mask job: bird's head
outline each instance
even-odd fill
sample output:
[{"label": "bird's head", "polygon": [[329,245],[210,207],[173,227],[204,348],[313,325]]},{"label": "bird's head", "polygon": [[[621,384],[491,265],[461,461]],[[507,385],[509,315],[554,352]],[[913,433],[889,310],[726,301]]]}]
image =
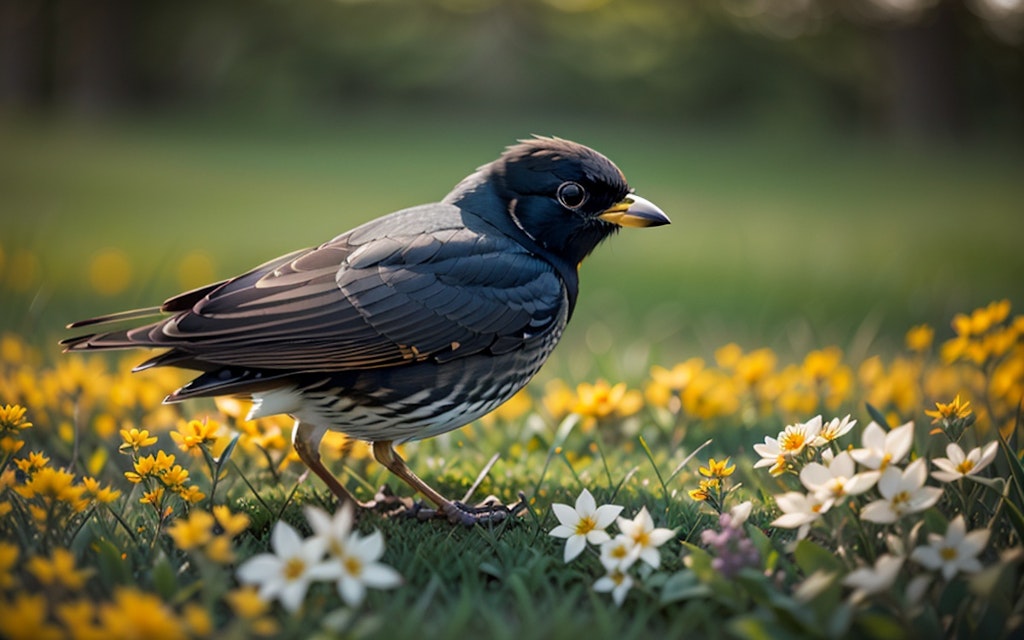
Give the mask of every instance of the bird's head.
[{"label": "bird's head", "polygon": [[499,159],[482,168],[480,176],[495,190],[512,222],[543,248],[575,265],[581,261],[604,239],[624,226],[644,227],[668,224],[670,220],[657,206],[631,192],[622,172],[605,156],[585,146],[558,138],[536,137],[509,147]]}]

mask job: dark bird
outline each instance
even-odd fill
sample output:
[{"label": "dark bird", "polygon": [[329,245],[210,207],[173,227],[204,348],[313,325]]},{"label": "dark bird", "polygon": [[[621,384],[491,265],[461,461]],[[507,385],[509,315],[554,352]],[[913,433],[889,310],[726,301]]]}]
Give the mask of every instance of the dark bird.
[{"label": "dark bird", "polygon": [[370,442],[376,459],[454,520],[473,522],[489,516],[449,500],[414,475],[393,449],[394,444],[432,437],[460,427],[493,410],[526,385],[553,351],[575,308],[579,287],[578,264],[602,241],[622,227],[650,227],[671,222],[659,208],[631,191],[622,172],[601,153],[565,139],[538,137],[510,146],[500,157],[462,180],[441,202],[404,209],[366,223],[319,246],[285,255],[238,276],[171,297],[163,305],[71,323],[69,329],[170,314],[144,326],[82,335],[61,341],[67,351],[145,347],[167,349],[134,369],[171,366],[202,372],[194,379],[168,396],[165,402],[224,395],[251,398],[250,419],[282,413],[296,418],[292,442],[300,458],[343,501],[358,502],[320,461],[319,444],[328,429]]}]

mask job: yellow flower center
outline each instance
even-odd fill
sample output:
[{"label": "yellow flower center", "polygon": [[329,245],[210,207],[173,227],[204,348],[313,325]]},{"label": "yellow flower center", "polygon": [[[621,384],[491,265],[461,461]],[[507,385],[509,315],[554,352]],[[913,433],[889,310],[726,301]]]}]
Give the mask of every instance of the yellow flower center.
[{"label": "yellow flower center", "polygon": [[624,545],[616,545],[612,550],[610,554],[613,558],[620,559],[627,557],[627,550]]},{"label": "yellow flower center", "polygon": [[805,446],[806,438],[802,432],[791,432],[783,435],[780,441],[780,448],[784,451],[800,451]]},{"label": "yellow flower center", "polygon": [[363,566],[359,558],[349,556],[344,559],[343,564],[345,569],[348,574],[354,577],[357,577],[361,575]]},{"label": "yellow flower center", "polygon": [[946,546],[940,549],[939,554],[942,559],[948,562],[956,559],[958,554],[955,548]]},{"label": "yellow flower center", "polygon": [[587,516],[580,519],[575,528],[575,533],[578,535],[585,535],[596,528],[596,520],[591,516]]},{"label": "yellow flower center", "polygon": [[650,545],[650,537],[648,532],[643,531],[639,532],[633,537],[636,544],[642,548],[644,548]]},{"label": "yellow flower center", "polygon": [[289,558],[285,564],[283,572],[286,579],[289,580],[294,580],[300,577],[305,571],[306,567],[304,561],[299,558]]},{"label": "yellow flower center", "polygon": [[910,497],[909,493],[905,491],[901,491],[892,498],[891,502],[894,507],[898,507],[910,501]]},{"label": "yellow flower center", "polygon": [[879,471],[884,471],[892,460],[892,453],[885,453],[882,458],[879,467]]},{"label": "yellow flower center", "polygon": [[959,472],[966,475],[973,469],[975,465],[973,461],[969,459],[964,459],[956,468]]}]

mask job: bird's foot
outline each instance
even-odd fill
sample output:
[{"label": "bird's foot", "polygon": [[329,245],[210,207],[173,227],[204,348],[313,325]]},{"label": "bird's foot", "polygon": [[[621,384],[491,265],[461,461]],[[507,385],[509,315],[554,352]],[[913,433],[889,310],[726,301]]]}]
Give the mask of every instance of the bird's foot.
[{"label": "bird's foot", "polygon": [[445,518],[452,523],[470,527],[478,524],[490,526],[514,517],[526,509],[527,505],[527,498],[521,491],[518,495],[518,501],[510,505],[505,505],[496,497],[490,496],[476,505],[468,505],[460,501],[454,501],[438,509],[426,509],[434,513],[425,516]]},{"label": "bird's foot", "polygon": [[441,507],[434,507],[422,501],[414,501],[410,498],[397,496],[392,492],[389,486],[385,485],[378,492],[372,501],[363,505],[385,517],[405,517],[423,521],[435,519],[445,519],[452,523],[470,527],[477,524],[486,525],[494,525],[516,516],[527,508],[527,499],[523,491],[518,494],[518,501],[510,505],[505,505],[496,497],[490,496],[476,505],[468,505],[460,501],[453,501]]}]

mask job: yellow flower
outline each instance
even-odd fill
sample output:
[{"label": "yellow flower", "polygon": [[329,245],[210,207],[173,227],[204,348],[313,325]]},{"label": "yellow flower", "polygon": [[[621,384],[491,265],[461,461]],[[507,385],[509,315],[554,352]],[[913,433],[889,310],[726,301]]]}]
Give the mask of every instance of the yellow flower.
[{"label": "yellow flower", "polygon": [[109,504],[120,498],[122,491],[106,487],[102,487],[96,479],[91,477],[82,477],[82,484],[85,489],[85,496],[95,500],[102,504]]},{"label": "yellow flower", "polygon": [[599,380],[594,383],[582,383],[577,386],[576,402],[573,408],[574,412],[586,418],[603,419],[614,414],[620,417],[626,417],[639,411],[642,406],[642,398],[638,392],[628,389],[626,383],[622,382],[613,386],[604,380]]},{"label": "yellow flower", "polygon": [[736,363],[735,372],[737,378],[748,386],[752,386],[765,379],[773,372],[777,362],[777,357],[771,349],[762,348],[747,353]]},{"label": "yellow flower", "polygon": [[42,594],[19,593],[11,600],[0,599],[0,636],[10,640],[61,640],[64,636],[59,627],[48,622],[47,608],[47,601]]},{"label": "yellow flower", "polygon": [[24,473],[30,475],[45,467],[51,459],[41,452],[30,452],[27,458],[22,458],[14,461],[18,468]]},{"label": "yellow flower", "polygon": [[0,431],[5,431],[16,432],[33,426],[33,424],[25,419],[27,409],[19,405],[13,405],[7,404],[0,406]]},{"label": "yellow flower", "polygon": [[77,601],[64,602],[56,606],[56,615],[68,632],[68,637],[74,640],[107,640],[108,637],[105,632],[97,623],[97,609],[95,604],[85,598]]},{"label": "yellow flower", "polygon": [[227,536],[234,537],[245,531],[249,527],[250,521],[249,517],[244,514],[232,514],[229,507],[225,505],[219,505],[212,508],[213,514],[218,524]]},{"label": "yellow flower", "polygon": [[115,591],[113,601],[100,605],[99,617],[101,625],[111,638],[133,638],[149,640],[185,640],[188,635],[180,619],[157,596],[140,591],[134,588],[120,587]]},{"label": "yellow flower", "polygon": [[272,636],[278,634],[278,625],[272,616],[267,615],[269,611],[269,604],[260,597],[255,587],[241,587],[227,594],[226,599],[234,614],[246,622],[251,633],[258,636]]},{"label": "yellow flower", "polygon": [[208,544],[213,537],[213,529],[215,521],[214,516],[207,512],[195,509],[187,520],[178,520],[168,529],[168,533],[174,541],[178,548],[185,551],[190,551],[198,549]]},{"label": "yellow flower", "polygon": [[180,465],[175,464],[174,466],[166,470],[159,476],[161,480],[167,487],[176,492],[185,485],[189,478],[189,472]]},{"label": "yellow flower", "polygon": [[39,556],[32,556],[26,563],[27,570],[43,585],[48,587],[59,585],[71,591],[77,591],[83,588],[87,580],[95,571],[90,568],[77,570],[74,556],[69,550],[62,548],[56,548],[49,559]]},{"label": "yellow flower", "polygon": [[936,410],[926,410],[924,414],[933,418],[932,425],[944,421],[962,420],[970,416],[972,412],[969,401],[962,402],[958,393],[952,402],[945,404],[936,402]]},{"label": "yellow flower", "polygon": [[823,381],[833,374],[840,365],[842,358],[842,352],[838,347],[830,346],[822,349],[812,351],[806,355],[802,367],[805,373],[814,380]]},{"label": "yellow flower", "polygon": [[11,589],[16,585],[17,581],[12,572],[19,556],[19,548],[17,545],[0,541],[0,589],[5,591]]},{"label": "yellow flower", "polygon": [[163,487],[158,487],[152,491],[145,492],[139,501],[144,504],[151,504],[158,507],[162,502],[165,491]]},{"label": "yellow flower", "polygon": [[703,479],[699,481],[699,488],[688,492],[690,498],[698,502],[710,500],[721,483],[718,478],[711,478],[709,479]]},{"label": "yellow flower", "polygon": [[88,500],[82,499],[85,487],[74,484],[74,476],[65,470],[46,467],[36,472],[25,484],[15,489],[21,496],[28,499],[41,498],[48,502],[59,501],[69,505],[77,512],[83,511],[88,505]]},{"label": "yellow flower", "polygon": [[930,326],[925,324],[915,326],[908,330],[905,336],[905,343],[908,350],[918,353],[923,353],[927,351],[931,348],[934,337],[934,329]]},{"label": "yellow flower", "polygon": [[709,458],[708,467],[699,467],[699,473],[707,478],[723,478],[732,475],[735,470],[735,465],[729,466],[729,459],[728,457],[721,461],[717,461],[713,458]]},{"label": "yellow flower", "polygon": [[213,443],[217,440],[217,435],[220,430],[220,426],[218,422],[204,418],[202,421],[194,419],[179,425],[177,430],[171,432],[171,436],[181,450],[199,454],[199,447]]},{"label": "yellow flower", "polygon": [[200,605],[195,603],[189,603],[182,609],[182,618],[192,637],[197,637],[201,638],[210,636],[214,629],[213,622],[208,611]]},{"label": "yellow flower", "polygon": [[218,535],[211,540],[205,547],[203,552],[210,561],[220,564],[228,564],[234,562],[235,558],[233,549],[231,539],[225,535]]},{"label": "yellow flower", "polygon": [[743,355],[741,347],[734,343],[729,343],[715,350],[715,359],[717,364],[724,369],[734,369],[741,359]]},{"label": "yellow flower", "polygon": [[252,620],[261,616],[268,612],[269,608],[269,603],[260,597],[255,587],[240,587],[230,592],[226,595],[226,599],[234,614],[245,620]]},{"label": "yellow flower", "polygon": [[150,436],[149,431],[144,429],[131,428],[130,430],[119,430],[123,441],[118,450],[125,451],[129,449],[137,453],[140,448],[150,446],[156,443],[159,439],[155,436]]},{"label": "yellow flower", "polygon": [[195,484],[187,487],[180,486],[172,490],[183,500],[191,504],[195,504],[206,498],[206,496]]},{"label": "yellow flower", "polygon": [[8,435],[0,436],[0,454],[8,455],[16,453],[24,446],[24,442]]},{"label": "yellow flower", "polygon": [[692,358],[684,362],[677,364],[671,369],[655,365],[650,370],[651,380],[645,389],[645,395],[649,403],[653,406],[667,408],[674,411],[678,411],[680,403],[676,399],[683,390],[688,387],[695,377],[704,369],[705,363],[701,358]]},{"label": "yellow flower", "polygon": [[563,418],[571,412],[576,400],[575,395],[571,389],[560,379],[554,379],[545,385],[545,393],[542,399],[542,404],[547,413],[554,419],[559,420]]}]

